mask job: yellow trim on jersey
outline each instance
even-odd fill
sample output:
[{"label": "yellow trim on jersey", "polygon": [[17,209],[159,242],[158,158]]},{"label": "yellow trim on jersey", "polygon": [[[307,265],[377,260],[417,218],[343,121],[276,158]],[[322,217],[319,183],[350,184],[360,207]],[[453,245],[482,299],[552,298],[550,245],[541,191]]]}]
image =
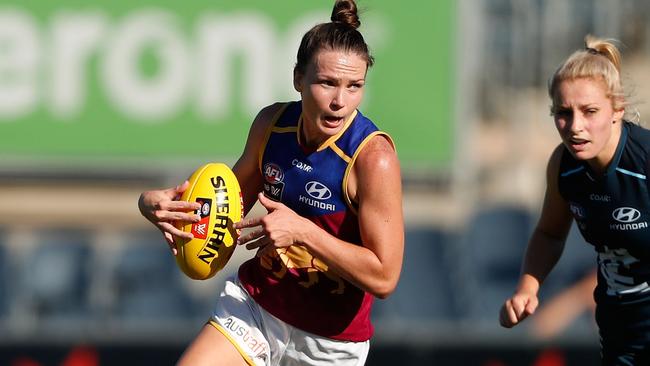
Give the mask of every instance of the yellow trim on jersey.
[{"label": "yellow trim on jersey", "polygon": [[245,352],[230,334],[217,322],[213,320],[209,320],[207,323],[211,325],[226,337],[228,340],[237,350],[247,363],[251,366],[255,366],[254,362]]},{"label": "yellow trim on jersey", "polygon": [[262,161],[263,155],[271,133],[272,133],[279,118],[283,113],[286,109],[290,103],[284,103],[279,109],[273,116],[270,124],[267,128],[266,132],[258,153],[258,167],[262,172]]},{"label": "yellow trim on jersey", "polygon": [[375,131],[367,136],[360,144],[354,153],[353,158],[349,162],[344,174],[342,185],[344,199],[349,208],[352,210],[355,215],[359,215],[357,209],[352,201],[349,196],[348,187],[348,180],[350,172],[358,156],[367,143],[375,136],[384,136],[395,150],[395,144],[391,137],[386,133],[382,131]]},{"label": "yellow trim on jersey", "polygon": [[[338,133],[330,137],[317,148],[316,151],[319,152],[334,144],[334,143],[348,128],[351,124],[357,114],[357,110],[354,110],[353,112],[344,123],[344,125]],[[298,131],[301,131],[302,126],[303,122],[303,116],[302,111],[298,123]],[[297,140],[300,146],[304,146],[301,141],[301,133],[297,133]]]},{"label": "yellow trim on jersey", "polygon": [[303,146],[302,142],[300,141],[302,140],[300,131],[302,130],[303,118],[303,114],[301,109],[301,113],[300,113],[297,125],[297,133],[296,138],[299,146]]},{"label": "yellow trim on jersey", "polygon": [[352,158],[350,157],[335,144],[332,144],[330,147],[337,155],[347,163],[349,164],[351,162]]},{"label": "yellow trim on jersey", "polygon": [[272,132],[277,133],[293,133],[297,132],[298,128],[296,126],[284,127],[275,127],[275,125],[272,129]]}]

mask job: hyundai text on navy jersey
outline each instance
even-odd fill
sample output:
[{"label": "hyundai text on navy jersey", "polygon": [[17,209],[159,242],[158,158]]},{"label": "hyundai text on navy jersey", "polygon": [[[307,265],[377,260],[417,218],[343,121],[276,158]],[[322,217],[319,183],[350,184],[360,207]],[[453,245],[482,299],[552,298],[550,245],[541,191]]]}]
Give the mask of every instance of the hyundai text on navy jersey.
[{"label": "hyundai text on navy jersey", "polygon": [[565,148],[562,157],[558,180],[560,193],[566,201],[585,240],[594,246],[598,254],[599,275],[597,288],[595,293],[597,302],[608,302],[616,298],[617,302],[635,302],[650,299],[650,230],[648,226],[650,219],[650,198],[647,178],[650,144],[650,131],[628,122],[624,122],[619,143],[612,161],[604,174],[595,173],[585,161],[576,160]]}]

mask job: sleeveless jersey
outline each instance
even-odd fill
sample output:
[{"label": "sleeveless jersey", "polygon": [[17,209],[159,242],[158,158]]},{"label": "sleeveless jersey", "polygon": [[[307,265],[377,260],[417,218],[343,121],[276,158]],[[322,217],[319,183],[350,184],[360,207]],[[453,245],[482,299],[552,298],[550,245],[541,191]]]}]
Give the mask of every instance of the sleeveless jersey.
[{"label": "sleeveless jersey", "polygon": [[629,122],[624,122],[620,139],[613,159],[605,174],[598,174],[592,171],[587,162],[577,160],[565,149],[562,156],[558,180],[560,193],[568,203],[577,225],[586,241],[594,246],[598,254],[597,258],[599,271],[595,295],[597,303],[633,303],[650,299],[650,210],[649,182],[647,181],[650,147],[650,131]]},{"label": "sleeveless jersey", "polygon": [[[265,146],[261,149],[260,167],[264,182],[264,192],[267,197],[281,202],[303,217],[307,218],[328,233],[340,239],[361,246],[360,235],[356,210],[347,193],[347,178],[352,165],[363,147],[374,136],[382,134],[372,122],[357,111],[348,119],[340,132],[330,138],[314,151],[308,151],[299,143],[299,135],[302,122],[302,102],[292,102],[285,105],[267,132]],[[368,340],[374,332],[370,320],[370,311],[373,297],[329,270],[327,265],[310,253],[305,246],[294,245],[289,247],[278,249],[271,254],[260,258],[256,257],[242,264],[239,271],[240,281],[257,303],[270,313],[289,324],[308,332],[333,339],[358,342]]]}]

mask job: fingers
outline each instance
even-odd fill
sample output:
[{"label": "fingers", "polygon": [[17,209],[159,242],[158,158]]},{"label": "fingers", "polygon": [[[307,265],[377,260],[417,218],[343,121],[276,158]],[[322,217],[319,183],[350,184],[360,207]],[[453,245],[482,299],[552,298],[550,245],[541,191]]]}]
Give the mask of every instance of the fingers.
[{"label": "fingers", "polygon": [[260,217],[258,218],[250,218],[244,219],[238,222],[233,224],[233,227],[238,230],[245,228],[255,227],[256,226],[260,226],[262,222],[262,218]]},{"label": "fingers", "polygon": [[173,223],[190,223],[200,221],[200,216],[193,213],[193,211],[200,209],[201,205],[196,202],[179,201],[181,196],[189,186],[189,182],[187,180],[175,187],[163,190],[158,190],[143,192],[138,201],[138,206],[142,214],[150,221],[157,226],[162,233],[173,255],[177,256],[178,252],[176,245],[175,239],[182,239],[191,240],[194,236],[189,232],[185,232],[177,228]]},{"label": "fingers", "polygon": [[237,240],[237,245],[245,245],[246,249],[251,250],[255,249],[259,249],[255,256],[260,257],[269,252],[275,248],[270,238],[262,228],[258,229],[241,236]]},{"label": "fingers", "polygon": [[282,204],[280,203],[267,198],[263,192],[259,192],[258,195],[258,199],[260,203],[264,207],[270,212],[271,211],[278,209]]},{"label": "fingers", "polygon": [[[180,217],[172,217],[168,215],[171,212],[177,212],[186,213],[200,209],[201,205],[196,202],[176,201],[174,197],[169,197],[168,192],[175,190],[173,189],[163,191],[150,191],[142,193],[138,201],[138,207],[142,215],[154,223],[161,220],[178,219]],[[181,217],[180,219],[187,221],[192,221]]]},{"label": "fingers", "polygon": [[189,186],[189,182],[190,181],[186,180],[184,182],[177,186],[176,187],[165,190],[166,195],[171,199],[178,200],[180,197]]},{"label": "fingers", "polygon": [[174,241],[173,236],[171,233],[167,232],[163,232],[163,234],[170,248],[173,255],[176,256],[178,253],[178,249],[177,251],[176,245]]},{"label": "fingers", "polygon": [[515,311],[513,308],[511,300],[508,300],[501,308],[499,320],[501,325],[506,328],[510,328],[517,324],[519,320]]},{"label": "fingers", "polygon": [[513,298],[507,300],[501,309],[499,317],[500,324],[504,327],[510,328],[521,322],[534,313],[538,305],[538,301],[536,297],[520,296],[513,296]]},{"label": "fingers", "polygon": [[533,314],[537,306],[537,302],[536,298],[532,298],[528,297],[523,298],[515,297],[512,301],[514,311],[519,323],[528,317],[528,316]]},{"label": "fingers", "polygon": [[181,211],[186,212],[193,211],[197,210],[201,208],[201,204],[197,202],[177,201],[163,201],[165,202],[160,202],[159,207],[160,209],[170,211]]},{"label": "fingers", "polygon": [[274,245],[270,245],[270,241],[268,238],[264,237],[259,240],[260,241],[267,241],[268,243],[261,246],[260,247],[256,254],[256,257],[262,257],[266,255],[271,255],[273,251],[277,249]]},{"label": "fingers", "polygon": [[200,216],[192,213],[188,213],[173,211],[165,211],[161,210],[155,212],[155,216],[160,220],[158,221],[172,223],[170,222],[187,223],[192,223],[200,221]]},{"label": "fingers", "polygon": [[239,236],[237,240],[237,244],[243,244],[260,238],[265,235],[264,234],[264,230],[260,228],[256,230],[255,230],[244,235]]},{"label": "fingers", "polygon": [[269,245],[271,244],[269,238],[265,236],[263,236],[253,241],[246,243],[246,247],[248,250],[252,250],[258,248],[262,248],[266,249],[270,248],[274,248],[273,245]]},{"label": "fingers", "polygon": [[[164,232],[162,233],[168,233],[174,236],[184,239],[188,239],[188,240],[193,238],[193,236],[191,232],[185,232],[181,230],[180,230],[173,225],[167,222],[162,222],[158,223],[159,228]],[[172,237],[172,241],[173,243],[173,239]]]},{"label": "fingers", "polygon": [[159,221],[173,221],[192,222],[196,222],[200,220],[200,216],[195,214],[194,211],[200,209],[201,205],[197,202],[175,201],[160,201],[156,208],[152,213],[155,219]]},{"label": "fingers", "polygon": [[524,310],[524,314],[527,316],[534,314],[535,311],[538,305],[538,299],[536,298],[531,298],[526,305]]}]

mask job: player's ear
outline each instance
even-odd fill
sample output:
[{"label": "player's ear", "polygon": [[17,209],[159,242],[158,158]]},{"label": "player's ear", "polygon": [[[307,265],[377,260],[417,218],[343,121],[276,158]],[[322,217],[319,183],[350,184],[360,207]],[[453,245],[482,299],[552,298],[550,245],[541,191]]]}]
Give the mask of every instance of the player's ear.
[{"label": "player's ear", "polygon": [[621,110],[616,110],[614,113],[614,122],[619,121],[623,119],[625,113],[625,109],[623,108],[619,109]]},{"label": "player's ear", "polygon": [[294,89],[299,93],[303,92],[302,91],[302,82],[303,76],[301,72],[296,68],[294,68],[293,75],[293,83]]}]

